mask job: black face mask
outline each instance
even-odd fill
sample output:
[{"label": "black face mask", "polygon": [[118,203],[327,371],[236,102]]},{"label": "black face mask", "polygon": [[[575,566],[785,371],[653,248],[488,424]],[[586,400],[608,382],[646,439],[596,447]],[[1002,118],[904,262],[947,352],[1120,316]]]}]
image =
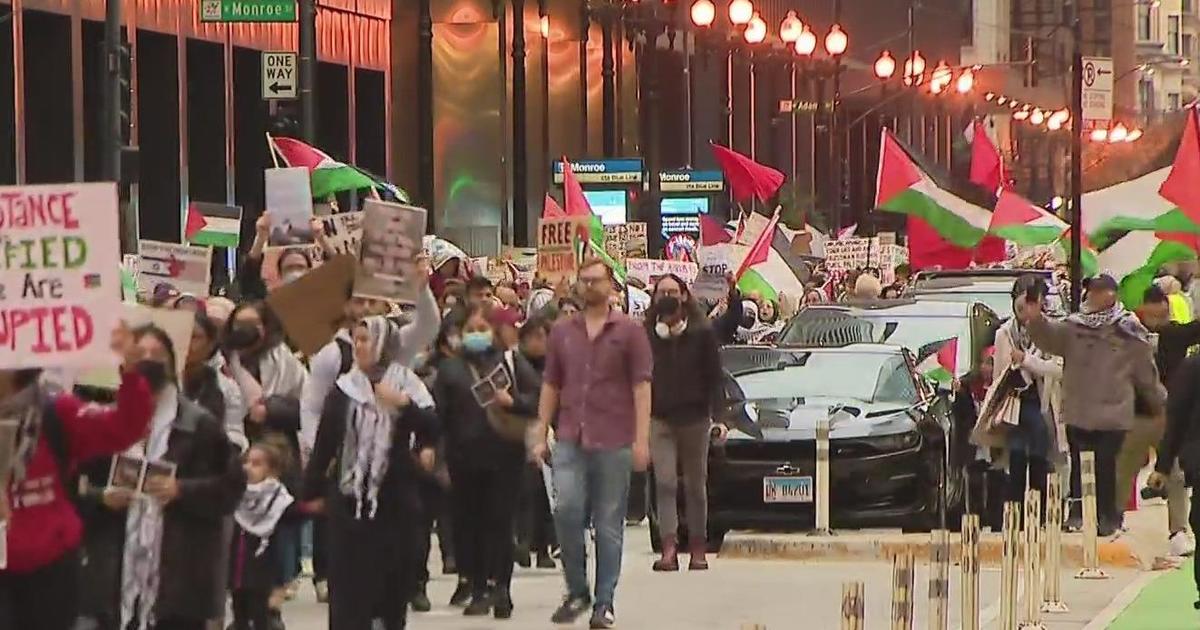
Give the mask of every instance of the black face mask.
[{"label": "black face mask", "polygon": [[681,302],[679,298],[672,296],[664,296],[656,300],[656,311],[659,317],[665,317],[676,314],[680,310]]},{"label": "black face mask", "polygon": [[135,370],[146,379],[152,392],[156,394],[161,393],[170,382],[170,378],[166,366],[160,362],[149,360],[141,360],[135,366]]},{"label": "black face mask", "polygon": [[242,350],[250,348],[257,344],[260,340],[261,334],[256,325],[249,324],[236,324],[232,329],[226,340],[227,345],[231,348],[237,350]]}]

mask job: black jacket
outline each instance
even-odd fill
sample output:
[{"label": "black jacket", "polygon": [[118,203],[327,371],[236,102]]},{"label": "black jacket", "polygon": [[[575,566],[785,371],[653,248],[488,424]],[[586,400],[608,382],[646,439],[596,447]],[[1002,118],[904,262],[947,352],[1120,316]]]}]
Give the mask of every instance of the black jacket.
[{"label": "black jacket", "polygon": [[[488,374],[504,360],[505,354],[498,351],[493,351],[477,359],[450,357],[442,361],[434,385],[433,392],[438,414],[446,434],[446,450],[448,459],[455,464],[469,463],[487,466],[522,458],[525,445],[508,441],[491,428],[485,409],[476,401],[471,389],[477,380],[469,367],[468,360],[481,377]],[[514,402],[511,414],[536,419],[542,379],[519,352],[511,352],[512,368],[510,372],[514,383],[510,393]]]},{"label": "black jacket", "polygon": [[689,423],[709,420],[713,417],[720,403],[723,382],[717,334],[704,318],[693,314],[689,319],[686,329],[677,337],[661,338],[655,331],[651,320],[647,319],[647,330],[653,357],[651,416],[672,423]]},{"label": "black jacket", "polygon": [[1159,448],[1156,470],[1165,474],[1169,472],[1178,458],[1181,467],[1193,482],[1200,477],[1200,355],[1184,358],[1175,370],[1170,382],[1167,400],[1167,427]]},{"label": "black jacket", "polygon": [[1171,376],[1184,360],[1190,347],[1200,343],[1200,320],[1183,324],[1172,322],[1157,331],[1159,339],[1155,358],[1161,380],[1164,385],[1169,385],[1171,381]]},{"label": "black jacket", "polygon": [[742,295],[736,286],[731,286],[727,301],[727,307],[725,312],[713,322],[719,343],[723,345],[732,344],[736,341],[738,328],[741,324],[744,316],[743,301]]}]

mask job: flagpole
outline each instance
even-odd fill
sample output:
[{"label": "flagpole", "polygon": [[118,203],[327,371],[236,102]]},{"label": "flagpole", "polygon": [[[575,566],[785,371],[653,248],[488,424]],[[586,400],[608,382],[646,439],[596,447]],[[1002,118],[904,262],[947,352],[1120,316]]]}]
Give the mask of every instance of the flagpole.
[{"label": "flagpole", "polygon": [[1082,138],[1083,122],[1082,91],[1083,69],[1081,41],[1082,33],[1078,6],[1074,1],[1071,5],[1071,22],[1073,46],[1072,61],[1071,119],[1072,129],[1071,162],[1071,247],[1069,268],[1071,284],[1071,309],[1077,312],[1081,307],[1082,278]]},{"label": "flagpole", "polygon": [[275,168],[279,168],[280,167],[275,143],[269,132],[265,134],[268,145],[270,154]]}]

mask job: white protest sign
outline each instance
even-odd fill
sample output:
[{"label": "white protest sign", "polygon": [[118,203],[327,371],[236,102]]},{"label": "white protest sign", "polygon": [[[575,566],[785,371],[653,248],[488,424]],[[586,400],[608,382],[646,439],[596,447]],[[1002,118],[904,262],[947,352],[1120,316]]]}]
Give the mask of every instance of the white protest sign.
[{"label": "white protest sign", "polygon": [[[328,245],[332,250],[334,255],[347,254],[357,257],[359,254],[362,235],[363,211],[332,214],[321,217]],[[317,247],[318,251],[323,255],[324,251]]]},{"label": "white protest sign", "polygon": [[697,251],[698,274],[691,291],[697,298],[715,301],[728,296],[729,290],[726,275],[733,272],[733,266],[728,256],[729,248],[700,247]]},{"label": "white protest sign", "polygon": [[270,213],[271,221],[268,245],[281,246],[313,243],[311,220],[314,214],[308,168],[303,167],[266,169],[264,173],[265,189],[265,208]]},{"label": "white protest sign", "polygon": [[830,241],[825,244],[826,268],[830,271],[845,271],[868,267],[879,267],[881,250],[878,237],[867,238],[859,237]]},{"label": "white protest sign", "polygon": [[115,364],[116,359],[109,347],[111,333],[119,321],[121,296],[118,230],[118,204],[116,186],[110,183],[90,183],[0,187],[0,281],[0,369],[47,367],[84,367]]},{"label": "white protest sign", "polygon": [[203,298],[209,296],[212,248],[143,240],[138,242],[140,255],[137,280],[139,291],[152,296],[158,286],[165,284],[181,292]]},{"label": "white protest sign", "polygon": [[426,210],[422,208],[368,199],[365,204],[360,264],[354,280],[354,292],[356,296],[388,300],[403,303],[415,303],[418,297],[420,281],[416,261],[422,251],[427,218]]},{"label": "white protest sign", "polygon": [[683,261],[652,259],[627,259],[625,264],[628,278],[639,278],[649,287],[655,284],[662,275],[673,274],[678,276],[690,285],[694,283],[698,275],[698,267],[696,263]]}]

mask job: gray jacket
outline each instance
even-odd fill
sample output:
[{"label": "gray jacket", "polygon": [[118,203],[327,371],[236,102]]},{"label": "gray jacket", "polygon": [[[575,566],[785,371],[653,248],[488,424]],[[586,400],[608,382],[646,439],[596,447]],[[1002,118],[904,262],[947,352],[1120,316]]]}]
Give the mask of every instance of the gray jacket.
[{"label": "gray jacket", "polygon": [[1086,430],[1125,431],[1133,427],[1136,400],[1139,415],[1156,416],[1161,414],[1165,403],[1165,392],[1160,384],[1151,345],[1122,331],[1115,325],[1094,329],[1076,323],[1039,318],[1028,325],[1029,334],[1037,347],[1050,354],[1063,357],[1063,418],[1068,426]]}]

